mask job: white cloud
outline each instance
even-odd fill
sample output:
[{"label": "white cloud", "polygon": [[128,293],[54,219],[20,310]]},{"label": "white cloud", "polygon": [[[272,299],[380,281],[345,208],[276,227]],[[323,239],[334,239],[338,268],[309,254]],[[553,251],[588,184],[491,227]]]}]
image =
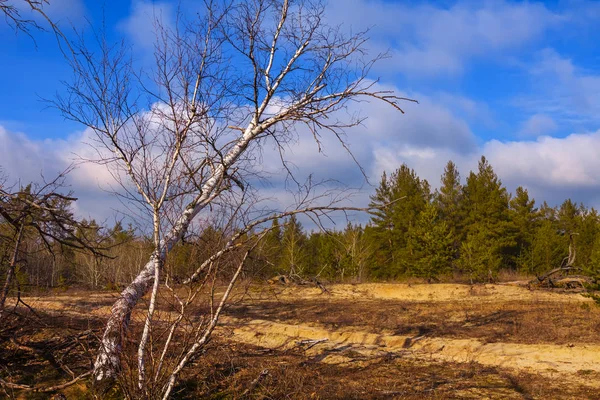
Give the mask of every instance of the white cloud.
[{"label": "white cloud", "polygon": [[[405,162],[434,187],[439,186],[439,179],[447,160],[453,160],[458,166],[464,179],[476,166],[481,154],[486,156],[504,183],[512,190],[519,185],[526,186],[538,201],[546,199],[553,203],[559,202],[569,197],[596,206],[600,205],[600,158],[596,155],[600,144],[600,132],[573,134],[564,138],[539,137],[535,140],[504,142],[492,140],[480,146],[465,120],[459,117],[440,100],[417,93],[408,93],[409,97],[420,99],[420,104],[404,104],[407,113],[403,115],[380,103],[359,103],[346,110],[351,114],[359,109],[368,119],[360,126],[348,130],[347,139],[358,161],[364,168],[372,184],[377,184],[382,171],[393,171]],[[38,180],[41,170],[48,177],[64,169],[77,155],[89,158],[91,149],[81,142],[90,140],[87,131],[74,135],[67,140],[35,141],[20,133],[10,132],[0,126],[0,158],[7,173],[13,180],[19,178],[25,181]],[[312,173],[317,180],[331,178],[355,187],[365,188],[354,200],[355,205],[365,206],[374,188],[367,186],[359,169],[334,136],[325,132],[322,138],[324,153],[320,155],[309,131],[299,126],[298,131],[300,141],[290,144],[285,157],[296,165],[298,178],[302,180]],[[70,175],[70,182],[78,200],[78,214],[103,220],[113,215],[112,208],[121,208],[114,197],[100,189],[111,182],[111,177],[103,166],[92,164],[83,164]],[[290,194],[284,192],[279,178],[282,172],[277,154],[266,147],[261,161],[264,170],[273,173],[272,185],[264,189],[264,195],[279,200],[281,206],[292,199]],[[462,102],[469,108],[469,98]],[[537,120],[545,121],[541,115]]]},{"label": "white cloud", "polygon": [[547,115],[543,114],[534,114],[528,119],[524,122],[522,126],[520,131],[520,135],[524,137],[536,137],[544,135],[549,136],[554,133],[558,130],[558,125],[552,118]]},{"label": "white cloud", "polygon": [[[11,132],[0,125],[0,164],[9,184],[19,181],[21,185],[31,182],[42,183],[42,175],[47,181],[52,179],[82,157],[89,157],[93,156],[93,150],[83,142],[89,141],[88,131],[72,135],[66,140],[57,139],[31,140],[25,134]],[[67,183],[69,187],[64,190],[72,190],[79,199],[75,205],[75,211],[82,217],[91,217],[101,221],[112,217],[120,203],[106,192],[114,182],[107,169],[103,166],[91,163],[79,163],[77,168],[68,175]]]},{"label": "white cloud", "polygon": [[553,13],[540,3],[517,3],[504,1],[460,2],[448,7],[428,5],[405,5],[408,3],[393,3],[381,1],[353,0],[338,0],[330,2],[329,19],[360,29],[373,26],[372,35],[375,41],[374,48],[384,49],[390,47],[392,57],[380,65],[413,76],[457,75],[463,73],[472,59],[502,56],[509,52],[524,48],[538,39],[549,29],[565,20],[563,16]]},{"label": "white cloud", "polygon": [[[345,138],[356,160],[363,168],[371,184],[377,184],[384,169],[388,170],[395,169],[403,162],[423,160],[423,164],[433,164],[427,158],[439,152],[446,152],[457,157],[463,157],[477,150],[476,138],[465,120],[459,117],[447,106],[433,98],[419,93],[402,93],[395,88],[378,85],[376,90],[393,90],[400,96],[418,99],[420,104],[405,102],[400,104],[406,114],[400,113],[390,106],[377,101],[371,102],[351,103],[346,111],[341,111],[339,115],[333,115],[332,119],[339,118],[343,120],[346,112],[350,115],[358,114],[367,117],[362,124],[347,130]],[[333,179],[354,187],[359,187],[365,184],[364,176],[359,168],[334,135],[325,130],[321,139],[323,154],[318,153],[318,147],[307,128],[300,125],[298,129],[298,141],[291,143],[286,151],[286,159],[296,167],[294,171],[301,181],[311,174],[318,179]],[[281,164],[277,153],[265,151],[263,167],[274,174],[281,173]],[[475,103],[463,97],[463,102],[475,107]],[[399,161],[386,163],[387,159]]]},{"label": "white cloud", "polygon": [[600,74],[577,67],[571,59],[563,57],[553,49],[548,48],[538,52],[536,61],[529,70],[531,81],[532,91],[526,95],[517,99],[516,105],[532,112],[552,115],[554,119],[568,122],[571,126],[575,125],[578,129],[582,129],[591,123],[596,126],[600,119]]},{"label": "white cloud", "polygon": [[570,190],[579,188],[592,187],[600,189],[600,177],[597,173],[600,168],[600,159],[596,151],[600,146],[600,131],[589,134],[572,134],[565,138],[540,137],[537,141],[509,142],[503,143],[493,140],[485,144],[483,151],[497,170],[502,173],[502,177],[507,181],[528,183],[540,187],[558,187]]},{"label": "white cloud", "polygon": [[156,2],[140,0],[133,0],[131,14],[123,21],[119,24],[119,28],[128,35],[134,44],[144,50],[152,50],[156,39],[155,26],[157,21],[168,28],[174,26],[175,14],[172,3],[166,2]]},{"label": "white cloud", "polygon": [[523,141],[501,142],[493,139],[471,154],[460,154],[448,149],[415,148],[410,146],[380,147],[375,150],[375,159],[374,170],[379,172],[396,170],[403,162],[414,169],[420,177],[427,179],[434,188],[439,186],[440,177],[447,161],[452,160],[456,163],[464,181],[469,172],[476,169],[480,155],[485,155],[500,178],[509,190],[513,191],[518,186],[525,186],[539,203],[545,200],[554,205],[568,198],[598,208],[600,204],[600,176],[597,172],[600,168],[600,159],[596,151],[600,146],[600,131],[590,133],[572,134],[564,138],[540,137],[534,141]]}]

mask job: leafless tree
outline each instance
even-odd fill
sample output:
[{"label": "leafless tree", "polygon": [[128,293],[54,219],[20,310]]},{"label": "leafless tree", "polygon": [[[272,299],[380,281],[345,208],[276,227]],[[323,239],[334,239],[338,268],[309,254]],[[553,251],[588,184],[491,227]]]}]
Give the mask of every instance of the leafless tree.
[{"label": "leafless tree", "polygon": [[[371,67],[381,56],[369,56],[365,48],[366,32],[347,34],[344,28],[328,26],[325,21],[325,5],[319,0],[235,0],[228,2],[206,1],[196,20],[186,22],[181,14],[174,28],[155,20],[156,38],[153,67],[136,73],[127,47],[123,43],[111,45],[99,35],[96,48],[85,45],[83,39],[71,44],[73,57],[69,57],[75,78],[67,88],[67,95],[56,100],[55,104],[65,116],[86,126],[95,133],[93,145],[98,157],[91,161],[106,165],[122,189],[118,192],[139,215],[151,218],[153,249],[148,261],[113,306],[102,339],[94,369],[94,381],[101,387],[112,381],[123,366],[122,357],[125,337],[128,333],[132,312],[144,295],[150,292],[136,355],[138,393],[131,396],[168,398],[181,371],[204,347],[254,245],[252,237],[260,234],[262,225],[270,220],[262,204],[258,182],[265,177],[261,168],[262,157],[272,146],[286,168],[285,146],[296,138],[298,125],[306,126],[312,139],[321,144],[321,134],[331,134],[338,138],[342,148],[348,150],[344,130],[360,123],[361,119],[343,112],[349,102],[379,100],[399,110],[400,97],[378,89],[377,82],[368,78]],[[160,320],[156,315],[162,291],[161,283],[182,308],[207,286],[202,282],[215,282],[215,266],[224,256],[237,257],[220,298],[196,327],[191,339],[166,370],[163,362],[177,330],[193,325],[179,312],[163,336],[164,354],[150,357],[155,362],[149,375],[148,354],[152,338],[157,339]],[[229,238],[186,281],[186,285],[197,285],[189,289],[187,300],[181,299],[169,281],[164,269],[169,252],[186,234],[195,219],[209,219],[216,215],[223,215]],[[278,217],[309,211],[316,219],[341,208],[337,197],[324,205],[314,203],[327,197],[307,190]],[[158,386],[158,376],[166,377]]]},{"label": "leafless tree", "polygon": [[[50,5],[50,0],[0,0],[0,14],[3,14],[8,25],[14,28],[16,32],[22,32],[32,37],[32,29],[37,30],[49,30],[53,31],[57,38],[63,38],[63,35],[58,26],[46,13],[45,8]],[[43,24],[38,23],[36,17],[45,23]]]},{"label": "leafless tree", "polygon": [[9,243],[10,253],[7,261],[6,276],[0,295],[0,320],[4,313],[6,299],[13,284],[17,266],[25,260],[21,247],[26,236],[32,236],[39,240],[48,252],[54,255],[56,245],[90,253],[98,257],[103,257],[101,246],[93,246],[84,233],[87,226],[74,217],[71,208],[71,203],[76,200],[71,193],[63,194],[60,190],[64,185],[64,180],[70,169],[70,167],[54,179],[41,185],[30,184],[13,191],[6,187],[6,183],[0,183],[0,221],[10,228],[2,232],[2,239]]}]

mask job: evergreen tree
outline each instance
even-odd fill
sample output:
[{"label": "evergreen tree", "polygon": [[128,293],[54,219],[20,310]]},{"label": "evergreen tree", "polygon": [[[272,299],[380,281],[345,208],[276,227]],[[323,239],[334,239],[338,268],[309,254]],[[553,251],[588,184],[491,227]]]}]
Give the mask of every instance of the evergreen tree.
[{"label": "evergreen tree", "polygon": [[566,199],[561,205],[558,210],[557,215],[557,221],[559,229],[565,234],[577,233],[580,225],[582,213],[585,211],[582,205],[577,205],[570,199]]},{"label": "evergreen tree", "polygon": [[316,275],[327,278],[331,280],[343,280],[345,276],[346,270],[344,262],[345,255],[341,241],[341,233],[336,231],[318,232],[311,234],[306,245],[306,254],[310,260],[307,263],[307,268],[311,275]]},{"label": "evergreen tree", "polygon": [[377,211],[372,212],[371,222],[374,228],[370,232],[372,243],[376,245],[373,261],[373,273],[375,277],[382,278],[397,277],[407,272],[407,267],[412,265],[413,260],[407,246],[407,236],[409,228],[416,223],[417,217],[431,199],[430,186],[426,180],[421,180],[412,169],[404,164],[388,178],[384,173],[374,196],[371,197],[370,207],[378,207]]},{"label": "evergreen tree", "polygon": [[508,206],[509,204],[509,195],[486,158],[482,156],[478,166],[478,173],[472,171],[467,179],[463,192],[464,200],[464,215],[467,234],[479,230],[479,225],[483,224],[489,227],[502,230],[506,230],[506,225],[509,220]]},{"label": "evergreen tree", "polygon": [[594,243],[592,247],[590,256],[588,262],[584,266],[584,272],[588,275],[593,277],[597,280],[600,279],[600,235],[596,235]]},{"label": "evergreen tree", "polygon": [[578,230],[579,235],[575,236],[576,248],[576,260],[575,264],[580,267],[586,268],[587,265],[591,263],[592,253],[597,239],[600,226],[600,219],[597,211],[593,208],[589,210],[585,210],[581,217],[581,221]]},{"label": "evergreen tree", "polygon": [[280,265],[285,274],[301,276],[305,274],[307,265],[306,248],[305,249],[307,238],[300,223],[294,214],[285,222],[282,237],[282,241]]},{"label": "evergreen tree", "polygon": [[[466,257],[470,259],[462,260],[459,264],[467,268],[467,272],[473,277],[486,279],[495,275],[502,264],[511,265],[514,261],[510,255],[515,245],[515,232],[510,223],[509,206],[509,195],[486,158],[482,156],[478,166],[477,173],[471,172],[463,189],[464,198],[462,212],[465,229],[463,233],[466,236],[461,247],[461,258]],[[482,263],[484,259],[489,259],[489,264]]]},{"label": "evergreen tree", "polygon": [[583,204],[576,205],[571,199],[567,199],[560,206],[556,214],[556,222],[559,233],[565,235],[565,244],[562,246],[568,249],[569,241],[569,235],[574,234],[573,238],[576,256],[575,261],[576,266],[583,267],[590,262],[595,240],[598,230],[598,215],[595,209],[587,210]]},{"label": "evergreen tree", "polygon": [[447,223],[449,228],[453,230],[456,234],[460,233],[461,220],[460,209],[462,199],[463,191],[460,181],[460,175],[455,164],[451,161],[448,161],[441,179],[441,186],[435,195],[435,202],[439,210],[439,217]]},{"label": "evergreen tree", "polygon": [[283,272],[281,265],[282,241],[282,232],[278,218],[274,218],[270,228],[263,238],[258,249],[259,255],[265,262],[266,266],[261,273],[267,276],[271,276],[279,274]]},{"label": "evergreen tree", "polygon": [[453,236],[451,231],[446,222],[440,219],[437,208],[431,203],[428,203],[417,219],[417,223],[409,228],[408,240],[408,244],[414,263],[412,267],[412,275],[424,278],[429,282],[436,280],[441,275],[448,273],[451,269],[451,261],[454,255]]},{"label": "evergreen tree", "polygon": [[516,189],[515,196],[510,199],[510,217],[516,232],[516,245],[514,254],[518,267],[528,269],[522,264],[526,264],[525,255],[531,247],[537,226],[539,222],[539,213],[535,205],[535,200],[530,198],[527,190],[520,186]]},{"label": "evergreen tree", "polygon": [[546,201],[545,200],[539,210],[540,218],[542,220],[548,220],[555,221],[557,213],[555,208],[548,205]]},{"label": "evergreen tree", "polygon": [[460,250],[461,254],[457,262],[460,270],[468,275],[472,283],[475,281],[489,281],[494,279],[496,274],[502,265],[502,256],[501,252],[502,246],[499,242],[499,240],[485,225],[481,225],[478,230],[472,230],[467,236],[466,240],[462,242]]},{"label": "evergreen tree", "polygon": [[560,266],[563,259],[568,253],[568,239],[557,231],[556,222],[550,219],[545,219],[540,222],[540,226],[536,231],[529,249],[524,255],[520,264],[523,271],[527,273],[538,275],[542,274]]}]

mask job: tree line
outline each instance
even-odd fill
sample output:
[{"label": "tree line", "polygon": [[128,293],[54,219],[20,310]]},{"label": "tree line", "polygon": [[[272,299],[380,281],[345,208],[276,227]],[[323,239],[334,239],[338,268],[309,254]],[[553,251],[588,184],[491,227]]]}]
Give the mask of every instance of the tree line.
[{"label": "tree line", "polygon": [[[463,184],[455,162],[448,162],[441,177],[440,188],[435,190],[411,168],[404,164],[390,174],[384,172],[371,200],[372,211],[369,222],[364,225],[349,223],[344,229],[308,232],[295,215],[280,219],[276,217],[253,251],[244,272],[247,277],[265,279],[281,275],[301,278],[316,277],[330,281],[396,280],[411,277],[421,278],[429,282],[459,277],[475,282],[495,280],[502,270],[537,276],[558,267],[569,252],[569,236],[574,236],[577,266],[594,277],[600,269],[600,222],[597,210],[567,199],[560,206],[552,207],[545,202],[538,206],[525,188],[519,187],[512,194],[505,188],[488,161],[482,156],[477,171],[471,171]],[[131,281],[152,246],[151,239],[136,234],[135,230],[118,222],[112,227],[103,227],[95,221],[83,221],[73,228],[72,235],[61,241],[42,240],[33,226],[23,228],[20,240],[20,263],[14,274],[22,288],[84,285],[93,289],[103,288],[116,289]],[[209,258],[214,248],[219,248],[231,238],[233,232],[207,225],[176,245],[168,255],[165,266],[174,281],[181,281]],[[17,228],[6,219],[10,210],[18,210],[19,197],[4,197],[2,209],[6,211],[0,222],[0,260],[9,260]],[[68,245],[69,241],[76,243],[86,242],[89,248],[104,249],[96,252]],[[65,197],[60,200],[61,213],[66,213],[73,199]],[[31,185],[21,189],[20,197],[31,196]],[[249,242],[250,231],[242,240]],[[227,257],[219,262],[227,265]],[[1,273],[6,274],[5,261]]]},{"label": "tree line", "polygon": [[384,172],[369,205],[376,208],[366,226],[349,225],[342,231],[305,233],[296,218],[291,218],[279,229],[277,220],[269,234],[266,255],[278,273],[301,272],[308,274],[316,274],[333,280],[398,279],[416,277],[431,281],[460,277],[475,282],[494,281],[502,270],[531,275],[538,275],[559,267],[569,252],[570,237],[574,238],[576,265],[589,275],[596,276],[600,268],[600,223],[597,210],[567,199],[560,206],[553,207],[544,202],[538,206],[526,189],[520,186],[512,194],[507,190],[485,157],[481,157],[476,171],[471,171],[463,184],[455,163],[449,160],[443,172],[439,189],[432,190],[430,184],[405,164],[390,174]]}]

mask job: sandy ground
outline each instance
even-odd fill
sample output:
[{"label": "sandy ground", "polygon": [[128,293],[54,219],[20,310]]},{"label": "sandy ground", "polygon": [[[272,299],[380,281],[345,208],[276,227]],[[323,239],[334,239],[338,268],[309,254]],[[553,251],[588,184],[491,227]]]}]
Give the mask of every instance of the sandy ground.
[{"label": "sandy ground", "polygon": [[[515,284],[489,285],[435,284],[429,285],[423,284],[375,283],[366,283],[353,285],[347,284],[334,285],[328,288],[334,298],[385,300],[425,301],[460,302],[468,301],[489,302],[526,301],[545,302],[594,302],[576,293],[560,293],[536,290],[530,290]],[[302,287],[304,288],[291,288],[282,290],[278,295],[283,297],[302,298],[321,298],[323,294],[320,289],[316,288]]]},{"label": "sandy ground", "polygon": [[600,372],[600,345],[534,345],[511,343],[485,343],[472,339],[457,339],[422,337],[413,337],[389,334],[375,334],[347,327],[342,330],[329,330],[322,327],[294,324],[287,324],[261,320],[253,320],[242,324],[238,321],[227,319],[223,322],[233,329],[233,340],[268,348],[286,349],[296,347],[300,341],[322,341],[311,348],[310,355],[327,354],[321,361],[334,363],[352,362],[352,358],[342,356],[349,351],[365,355],[389,353],[413,357],[417,359],[459,362],[476,362],[484,365],[553,375],[557,372],[576,373],[583,371],[593,371]]},{"label": "sandy ground", "polygon": [[[259,319],[242,319],[224,315],[217,334],[237,342],[273,349],[305,348],[307,357],[326,363],[345,364],[367,363],[374,356],[389,355],[427,361],[473,362],[515,371],[523,371],[551,377],[561,376],[565,379],[592,387],[600,387],[600,382],[584,378],[588,373],[600,373],[600,343],[570,343],[566,345],[509,343],[498,342],[487,343],[471,338],[462,339],[441,337],[397,335],[392,332],[370,332],[367,327],[345,326],[333,330],[317,323],[301,323],[297,321],[278,321]],[[300,287],[271,287],[253,290],[249,292],[254,302],[288,299],[321,300],[326,296],[332,299],[352,301],[359,299],[363,301],[401,300],[407,302],[489,302],[501,304],[506,302],[539,303],[547,302],[562,303],[593,303],[590,299],[575,293],[558,293],[543,291],[533,291],[514,285],[483,285],[475,286],[452,284],[419,285],[379,284],[335,285],[329,287],[330,295],[325,295],[318,288]],[[101,317],[107,315],[116,294],[97,293],[79,297],[66,295],[25,299],[29,304],[40,309]]]}]

